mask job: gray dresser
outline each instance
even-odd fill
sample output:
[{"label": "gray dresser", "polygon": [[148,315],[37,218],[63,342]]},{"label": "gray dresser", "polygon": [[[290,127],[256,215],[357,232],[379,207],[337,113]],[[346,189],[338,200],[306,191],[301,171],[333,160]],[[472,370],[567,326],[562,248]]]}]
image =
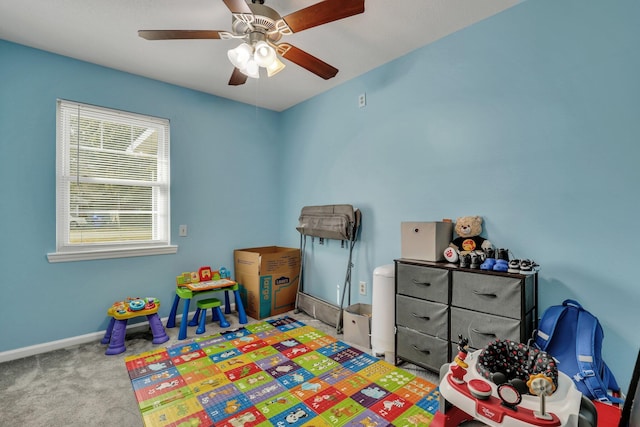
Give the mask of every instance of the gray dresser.
[{"label": "gray dresser", "polygon": [[396,292],[395,309],[396,338],[395,342],[396,356],[399,361],[406,361],[438,372],[441,365],[451,361],[456,352],[458,335],[468,338],[470,349],[479,349],[495,339],[507,339],[526,343],[536,326],[537,318],[537,274],[525,275],[459,268],[453,264],[400,259],[395,261]]}]

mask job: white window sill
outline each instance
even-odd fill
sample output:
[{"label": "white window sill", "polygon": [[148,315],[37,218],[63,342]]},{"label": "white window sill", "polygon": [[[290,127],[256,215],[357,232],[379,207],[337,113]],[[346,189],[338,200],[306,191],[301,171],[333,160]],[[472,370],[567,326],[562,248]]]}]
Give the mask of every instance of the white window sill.
[{"label": "white window sill", "polygon": [[132,257],[141,256],[160,255],[173,254],[177,253],[178,246],[174,245],[167,245],[169,246],[155,247],[115,249],[87,251],[67,252],[56,252],[47,254],[48,261],[52,263],[78,261]]}]

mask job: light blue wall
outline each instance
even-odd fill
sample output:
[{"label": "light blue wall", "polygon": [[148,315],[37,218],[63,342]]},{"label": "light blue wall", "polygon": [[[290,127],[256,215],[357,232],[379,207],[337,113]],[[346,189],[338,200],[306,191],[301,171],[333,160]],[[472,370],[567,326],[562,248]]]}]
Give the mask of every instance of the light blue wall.
[{"label": "light blue wall", "polygon": [[[478,214],[485,218],[485,234],[496,246],[509,248],[516,257],[533,258],[541,265],[539,294],[542,309],[574,297],[599,318],[605,329],[604,356],[625,388],[640,344],[638,266],[633,225],[637,223],[640,147],[640,50],[636,47],[640,36],[640,3],[635,1],[531,0],[408,55],[285,112],[283,127],[287,133],[285,151],[291,179],[285,180],[282,228],[288,245],[296,244],[298,237],[294,227],[302,205],[351,203],[363,210],[362,240],[356,250],[351,301],[371,302],[371,296],[359,297],[356,284],[361,280],[371,284],[373,270],[400,257],[400,222],[436,220]],[[308,292],[335,302],[337,284],[343,282],[347,252],[332,242],[327,246],[314,245],[307,258]],[[357,100],[359,93],[367,94],[367,107],[358,109]]]},{"label": "light blue wall", "polygon": [[[302,205],[351,203],[363,210],[362,239],[356,249],[353,280],[371,283],[373,269],[400,256],[400,222],[433,220],[479,214],[485,218],[485,235],[498,246],[508,248],[518,257],[531,257],[541,264],[540,295],[542,308],[576,297],[602,321],[605,331],[604,355],[625,389],[639,344],[637,267],[632,227],[638,207],[640,110],[640,54],[638,50],[640,5],[637,1],[531,0],[397,60],[280,114],[233,102],[0,41],[0,177],[4,202],[0,206],[3,243],[0,254],[3,277],[0,289],[13,299],[0,310],[0,352],[105,329],[105,305],[124,295],[153,295],[170,302],[174,274],[203,264],[232,265],[232,248],[271,244],[298,246],[297,218]],[[172,227],[177,236],[177,224],[189,224],[190,237],[173,239],[180,247],[178,255],[48,265],[45,254],[54,250],[55,98],[64,98],[171,118],[172,134]],[[310,249],[309,282],[317,294],[334,302],[337,284],[343,282],[347,252],[334,242]],[[367,108],[357,109],[357,95],[367,92]],[[238,124],[247,116],[259,118],[255,128]],[[371,302],[371,296],[359,297],[354,287],[352,302]],[[213,160],[224,162],[224,167],[205,168]]]},{"label": "light blue wall", "polygon": [[[106,309],[113,302],[128,296],[156,296],[162,300],[161,316],[167,316],[174,293],[175,276],[183,271],[192,271],[204,265],[233,267],[233,249],[277,244],[279,208],[276,203],[281,197],[275,164],[281,149],[275,134],[280,118],[277,113],[230,101],[6,42],[0,40],[0,178],[2,193],[0,212],[2,244],[0,248],[2,307],[0,311],[0,352],[103,330],[107,327]],[[177,255],[49,264],[45,254],[55,251],[55,122],[57,97],[168,118],[171,125],[172,242],[179,246]],[[189,237],[178,237],[178,224],[188,224]]]}]

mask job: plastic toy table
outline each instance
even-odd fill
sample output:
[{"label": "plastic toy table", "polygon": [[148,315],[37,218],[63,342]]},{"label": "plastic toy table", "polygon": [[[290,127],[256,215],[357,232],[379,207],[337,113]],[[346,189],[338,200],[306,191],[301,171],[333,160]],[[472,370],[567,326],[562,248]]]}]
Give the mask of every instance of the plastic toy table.
[{"label": "plastic toy table", "polygon": [[239,291],[239,285],[233,281],[228,281],[233,284],[226,283],[226,286],[219,286],[211,288],[199,287],[204,290],[193,290],[189,287],[183,286],[176,286],[176,293],[166,326],[167,328],[171,328],[175,327],[176,316],[179,303],[182,298],[184,301],[184,306],[182,319],[178,336],[179,341],[187,338],[187,325],[193,326],[198,324],[197,316],[200,312],[196,312],[196,314],[191,322],[187,322],[191,299],[197,296],[220,291],[225,291],[225,314],[231,313],[228,291],[234,292],[235,302],[240,324],[245,324],[248,322]]},{"label": "plastic toy table", "polygon": [[160,306],[160,300],[151,297],[143,299],[138,298],[115,302],[107,311],[107,315],[111,316],[110,322],[101,343],[109,345],[105,353],[107,355],[115,355],[124,352],[126,348],[124,343],[128,319],[141,316],[147,316],[153,336],[153,344],[160,344],[170,340],[157,313]]}]

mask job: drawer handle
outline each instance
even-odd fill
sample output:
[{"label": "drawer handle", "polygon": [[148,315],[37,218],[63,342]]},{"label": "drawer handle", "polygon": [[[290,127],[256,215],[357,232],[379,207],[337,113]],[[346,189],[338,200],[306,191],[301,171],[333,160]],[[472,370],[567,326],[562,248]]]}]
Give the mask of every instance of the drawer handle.
[{"label": "drawer handle", "polygon": [[418,348],[416,345],[413,345],[414,350],[427,354],[430,354],[431,352],[429,350],[423,349]]},{"label": "drawer handle", "polygon": [[415,313],[411,313],[413,317],[420,318],[418,319],[430,320],[430,317],[428,316],[422,316]]},{"label": "drawer handle", "polygon": [[496,337],[498,336],[494,333],[490,332],[483,332],[478,330],[474,328],[470,329],[475,333],[480,335]]},{"label": "drawer handle", "polygon": [[472,292],[476,295],[481,296],[485,296],[491,298],[497,298],[497,295],[492,293],[483,293],[476,290],[475,290]]},{"label": "drawer handle", "polygon": [[412,279],[413,283],[417,285],[427,286],[431,286],[431,283],[429,282],[422,282],[415,279]]}]

